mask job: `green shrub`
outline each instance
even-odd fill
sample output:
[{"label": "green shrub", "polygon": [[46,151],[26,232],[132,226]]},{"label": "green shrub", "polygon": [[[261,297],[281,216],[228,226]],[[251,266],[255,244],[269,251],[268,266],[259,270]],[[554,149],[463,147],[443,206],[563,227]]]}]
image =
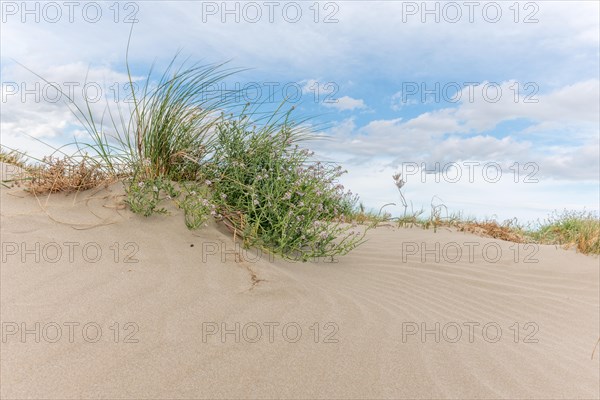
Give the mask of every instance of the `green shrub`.
[{"label": "green shrub", "polygon": [[212,195],[207,187],[194,182],[184,182],[182,185],[181,199],[177,200],[176,203],[184,212],[185,218],[185,223],[188,228],[192,230],[200,228],[207,220],[209,215],[216,215],[216,206],[209,200]]},{"label": "green shrub", "polygon": [[216,206],[210,202],[211,193],[207,187],[203,186],[196,182],[182,182],[176,183],[163,178],[155,178],[151,179],[141,180],[131,179],[125,183],[127,197],[126,201],[133,212],[147,217],[155,213],[163,214],[167,213],[166,208],[158,206],[164,201],[167,200],[173,201],[184,213],[186,226],[192,230],[197,229],[205,223],[209,215],[216,215]]},{"label": "green shrub", "polygon": [[218,124],[210,179],[213,189],[213,198],[220,216],[229,227],[244,239],[246,246],[256,246],[289,259],[300,259],[304,261],[317,257],[331,257],[345,254],[360,244],[364,237],[364,232],[355,232],[352,226],[344,223],[344,213],[354,208],[356,197],[344,192],[344,187],[336,181],[344,173],[339,166],[311,161],[312,153],[295,144],[304,137],[299,126],[289,121],[287,112],[284,122],[270,122],[260,128],[250,127],[250,120],[247,114],[236,120],[224,121]]},{"label": "green shrub", "polygon": [[171,182],[162,178],[157,178],[142,180],[136,178],[125,181],[125,185],[127,197],[126,202],[134,213],[141,214],[147,217],[155,213],[165,214],[167,211],[164,207],[159,208],[158,206],[164,199],[172,199],[178,197],[179,193],[175,188]]}]

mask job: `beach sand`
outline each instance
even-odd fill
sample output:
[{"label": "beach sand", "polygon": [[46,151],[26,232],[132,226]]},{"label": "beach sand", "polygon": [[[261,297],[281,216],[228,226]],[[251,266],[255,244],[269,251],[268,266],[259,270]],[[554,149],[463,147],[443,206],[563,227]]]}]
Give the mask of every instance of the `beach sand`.
[{"label": "beach sand", "polygon": [[0,354],[0,398],[12,398],[443,398],[599,398],[600,348],[591,357],[599,337],[599,258],[549,246],[525,246],[448,230],[398,229],[388,225],[369,231],[367,243],[335,262],[289,262],[235,247],[231,233],[212,222],[196,232],[186,229],[181,212],[172,207],[170,215],[138,216],[126,209],[120,183],[76,194],[32,197],[19,188],[1,188],[1,222],[2,262],[0,272],[2,339]]}]

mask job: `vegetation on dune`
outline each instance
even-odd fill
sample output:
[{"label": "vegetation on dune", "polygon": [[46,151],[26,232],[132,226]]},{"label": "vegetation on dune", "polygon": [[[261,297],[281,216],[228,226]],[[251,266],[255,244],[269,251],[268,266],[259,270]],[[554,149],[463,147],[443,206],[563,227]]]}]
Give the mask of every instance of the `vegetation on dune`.
[{"label": "vegetation on dune", "polygon": [[[571,211],[555,212],[544,221],[540,222],[535,226],[521,224],[515,219],[499,222],[493,219],[479,220],[472,218],[465,218],[459,213],[451,214],[447,212],[445,205],[432,203],[429,217],[425,217],[423,208],[416,212],[407,212],[407,203],[401,190],[405,184],[399,173],[393,176],[394,182],[400,193],[401,201],[404,208],[404,214],[399,217],[393,217],[388,213],[381,213],[367,212],[362,204],[349,215],[349,219],[362,223],[368,223],[376,226],[384,223],[406,228],[415,227],[420,227],[424,229],[445,227],[486,237],[518,243],[530,243],[558,245],[566,249],[574,248],[579,252],[586,254],[600,254],[600,218],[596,213],[581,211]],[[396,205],[392,203],[387,205]]]},{"label": "vegetation on dune", "polygon": [[78,151],[69,155],[59,148],[35,165],[27,164],[25,154],[14,150],[0,150],[0,161],[20,166],[28,176],[21,178],[32,195],[83,190],[120,179],[125,187],[127,204],[133,212],[146,216],[168,212],[163,203],[170,200],[183,211],[188,229],[199,229],[211,217],[222,223],[248,246],[254,246],[289,259],[304,260],[345,254],[364,242],[365,231],[382,223],[393,223],[400,227],[417,226],[436,229],[445,226],[494,238],[521,243],[532,242],[574,247],[580,252],[600,254],[600,220],[590,213],[565,212],[552,217],[537,229],[527,229],[512,221],[504,222],[467,220],[458,215],[442,216],[444,204],[432,205],[430,217],[422,218],[423,210],[407,213],[408,205],[402,191],[405,183],[400,174],[392,176],[404,207],[404,215],[395,219],[382,208],[378,213],[368,212],[351,192],[346,192],[337,179],[345,173],[340,166],[315,160],[311,151],[302,147],[303,142],[316,136],[307,121],[293,119],[293,108],[284,111],[285,103],[272,112],[258,113],[259,105],[235,104],[236,93],[212,89],[239,70],[227,68],[225,64],[201,65],[177,64],[177,54],[159,78],[153,79],[152,68],[140,93],[136,92],[128,60],[126,64],[133,102],[126,114],[119,108],[117,114],[107,105],[105,114],[111,123],[105,126],[104,117],[98,122],[88,101],[82,106],[62,92],[76,117],[87,132],[90,140],[73,142]]},{"label": "vegetation on dune", "polygon": [[[117,113],[107,105],[105,115],[98,121],[88,101],[81,105],[62,91],[72,111],[88,134],[89,140],[71,143],[77,147],[76,154],[66,155],[63,149],[55,149],[63,158],[47,157],[28,169],[27,185],[30,192],[36,194],[83,190],[118,178],[124,183],[127,203],[133,212],[146,216],[168,212],[163,203],[170,200],[184,212],[186,227],[198,230],[211,216],[232,230],[234,238],[241,238],[246,246],[254,246],[289,259],[305,260],[345,254],[363,242],[366,228],[359,231],[343,221],[353,210],[357,199],[336,181],[344,172],[341,167],[312,160],[312,152],[299,146],[304,140],[316,138],[305,120],[295,120],[292,115],[293,108],[282,112],[286,104],[271,112],[257,112],[261,105],[235,105],[236,93],[213,90],[226,78],[239,70],[227,69],[223,63],[205,66],[178,64],[176,55],[164,73],[154,82],[151,69],[140,93],[136,93],[128,61],[127,68],[130,83],[132,104],[127,115],[119,107]],[[2,158],[20,162],[11,152]]]},{"label": "vegetation on dune", "polygon": [[595,214],[591,212],[578,212],[565,210],[561,213],[555,213],[548,218],[541,226],[538,230],[531,232],[531,236],[540,243],[557,244],[569,248],[573,247],[583,253],[600,254],[600,218]]}]

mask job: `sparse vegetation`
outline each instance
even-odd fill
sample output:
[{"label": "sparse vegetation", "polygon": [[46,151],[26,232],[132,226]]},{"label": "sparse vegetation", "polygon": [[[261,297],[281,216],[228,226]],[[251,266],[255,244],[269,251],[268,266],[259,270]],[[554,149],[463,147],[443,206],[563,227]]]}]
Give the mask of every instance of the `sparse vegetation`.
[{"label": "sparse vegetation", "polygon": [[364,241],[365,231],[382,223],[393,222],[400,227],[419,226],[425,228],[452,227],[458,230],[520,243],[532,241],[577,248],[579,252],[600,254],[600,223],[597,216],[587,213],[566,212],[552,217],[537,230],[527,230],[511,220],[506,222],[465,220],[459,215],[450,215],[443,204],[432,204],[430,217],[423,217],[423,210],[408,213],[408,204],[402,191],[406,183],[400,173],[393,176],[404,210],[402,217],[394,218],[382,208],[378,213],[366,211],[362,203],[357,206],[358,197],[345,189],[337,180],[345,171],[339,166],[314,160],[312,152],[299,146],[305,139],[314,137],[303,120],[292,119],[292,109],[284,112],[279,109],[267,114],[252,113],[248,104],[239,113],[225,113],[239,108],[234,102],[235,93],[212,92],[213,88],[236,71],[219,64],[205,66],[181,64],[176,68],[177,55],[158,80],[152,81],[152,69],[140,94],[136,92],[128,61],[126,62],[133,102],[128,117],[114,115],[107,105],[111,126],[107,130],[103,120],[97,121],[88,102],[82,108],[64,92],[74,113],[89,134],[90,142],[75,142],[77,153],[69,156],[57,148],[64,158],[47,157],[30,166],[24,154],[14,150],[0,150],[0,162],[17,165],[27,171],[26,188],[33,194],[80,191],[120,179],[125,185],[126,201],[132,211],[145,216],[168,212],[160,203],[172,201],[184,211],[186,227],[198,230],[211,215],[223,223],[248,246],[255,246],[289,259],[305,260],[346,254]]},{"label": "sparse vegetation", "polygon": [[440,227],[452,228],[462,232],[467,232],[487,237],[518,243],[533,243],[559,245],[565,248],[574,248],[578,251],[585,254],[600,254],[600,219],[597,214],[590,212],[564,211],[560,213],[556,212],[545,221],[532,229],[531,225],[523,226],[515,219],[500,222],[490,219],[479,221],[473,218],[465,218],[460,214],[449,214],[445,205],[432,203],[429,217],[425,217],[423,208],[416,212],[407,212],[408,205],[402,190],[406,183],[398,173],[392,177],[399,191],[404,211],[403,216],[397,217],[366,212],[362,204],[350,214],[350,219],[361,224],[369,224],[376,226],[384,222],[393,221],[399,227],[403,228],[420,227],[424,229],[434,228],[434,232]]},{"label": "sparse vegetation", "polygon": [[384,205],[380,210],[378,214],[372,211],[368,211],[361,201],[356,209],[356,207],[352,210],[344,214],[347,220],[354,222],[361,225],[369,225],[375,227],[392,219],[391,214],[383,211],[385,207]]},{"label": "sparse vegetation", "polygon": [[457,221],[458,230],[477,234],[481,236],[519,243],[525,243],[532,242],[531,238],[529,238],[525,230],[517,224],[515,220],[507,220],[502,223],[492,220],[487,220],[483,221]]},{"label": "sparse vegetation", "polygon": [[552,244],[557,244],[567,248],[575,247],[579,252],[587,254],[600,254],[600,219],[597,214],[590,212],[578,212],[565,210],[561,213],[556,212],[552,215],[542,224],[540,228],[530,233],[531,237],[541,243]]},{"label": "sparse vegetation", "polygon": [[155,213],[162,214],[166,214],[168,209],[158,206],[162,201],[175,198],[179,195],[172,182],[164,178],[156,177],[152,179],[138,180],[134,178],[124,180],[127,197],[126,202],[134,213],[140,214],[147,217]]},{"label": "sparse vegetation", "polygon": [[191,183],[183,183],[182,186],[181,199],[176,201],[176,203],[184,212],[186,226],[192,230],[200,228],[207,220],[211,215],[216,216],[216,206],[211,202],[212,194],[209,187],[193,182]]}]

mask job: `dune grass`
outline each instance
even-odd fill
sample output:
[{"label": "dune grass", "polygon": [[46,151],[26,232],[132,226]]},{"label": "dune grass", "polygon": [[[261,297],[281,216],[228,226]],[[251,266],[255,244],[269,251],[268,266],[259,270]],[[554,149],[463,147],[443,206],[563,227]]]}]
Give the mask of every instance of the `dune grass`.
[{"label": "dune grass", "polygon": [[109,128],[105,128],[104,121],[97,121],[88,105],[84,108],[78,106],[72,101],[74,113],[87,131],[91,142],[76,142],[79,152],[90,153],[114,174],[124,170],[140,179],[166,178],[177,181],[194,180],[202,161],[210,151],[212,131],[217,124],[225,118],[224,112],[232,103],[231,97],[224,93],[210,94],[210,89],[234,72],[223,68],[223,64],[208,65],[204,66],[194,64],[188,66],[184,61],[178,65],[176,55],[157,82],[153,82],[152,69],[148,74],[141,93],[135,93],[132,75],[127,64],[130,83],[132,103],[128,114],[125,118],[120,107],[117,115],[107,106],[107,112],[110,122]]},{"label": "dune grass", "polygon": [[63,192],[74,192],[89,189],[112,182],[117,178],[107,173],[97,162],[91,161],[89,157],[80,154],[71,156],[67,155],[60,157],[53,155],[38,159],[29,156],[24,152],[0,149],[0,162],[18,166],[22,170],[9,181],[3,181],[4,186],[8,183],[18,186],[23,186],[25,190],[35,195]]},{"label": "dune grass", "polygon": [[223,120],[227,109],[232,105],[232,98],[222,93],[210,94],[210,88],[217,85],[234,72],[223,68],[224,64],[218,64],[205,66],[193,65],[189,67],[181,65],[173,71],[174,58],[169,69],[164,73],[154,89],[148,89],[149,74],[142,97],[133,97],[134,105],[133,119],[134,135],[127,131],[127,137],[135,136],[135,146],[132,152],[129,148],[136,167],[142,167],[141,172],[148,178],[167,177],[175,181],[195,179],[203,160],[210,153],[212,133],[217,124]]},{"label": "dune grass", "polygon": [[347,218],[360,224],[365,224],[374,226],[389,225],[405,228],[418,227],[424,229],[452,228],[458,231],[471,233],[481,236],[518,243],[531,243],[561,246],[566,249],[573,248],[584,254],[593,254],[600,255],[600,220],[597,215],[591,212],[566,210],[561,213],[556,212],[543,222],[534,227],[530,224],[522,225],[515,219],[499,222],[493,219],[477,220],[473,218],[465,218],[458,214],[454,214],[444,217],[433,214],[428,217],[423,216],[423,209],[415,213],[408,213],[400,217],[393,217],[360,210],[356,210]]},{"label": "dune grass", "polygon": [[536,224],[521,224],[516,218],[499,222],[494,219],[478,220],[474,218],[466,218],[460,213],[449,213],[446,206],[441,203],[434,203],[435,197],[432,201],[429,216],[425,217],[425,209],[408,212],[408,204],[402,190],[406,183],[398,173],[392,177],[399,191],[401,204],[404,208],[404,213],[398,217],[393,217],[388,213],[382,213],[384,208],[395,203],[386,204],[378,213],[367,211],[362,203],[347,214],[347,219],[354,222],[371,226],[392,225],[401,228],[419,227],[425,229],[450,228],[458,231],[471,233],[481,236],[518,243],[531,243],[557,245],[566,249],[573,248],[584,254],[600,254],[600,219],[596,213],[583,211],[571,211],[565,210],[560,213],[556,211],[545,220]]},{"label": "dune grass", "polygon": [[597,214],[591,212],[579,211],[569,211],[565,210],[560,213],[556,212],[547,219],[538,230],[530,232],[531,236],[540,243],[561,245],[566,248],[575,248],[580,252],[587,254],[600,254],[600,220]]}]

